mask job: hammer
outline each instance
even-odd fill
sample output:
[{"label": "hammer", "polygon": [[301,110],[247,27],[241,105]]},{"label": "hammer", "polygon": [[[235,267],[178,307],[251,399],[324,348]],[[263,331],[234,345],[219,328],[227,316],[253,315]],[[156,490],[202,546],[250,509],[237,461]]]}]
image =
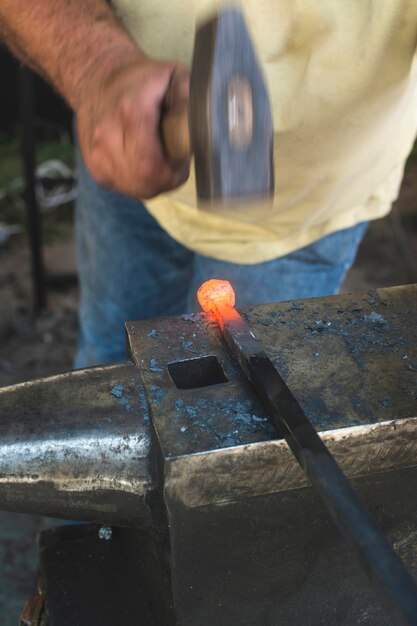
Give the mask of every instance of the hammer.
[{"label": "hammer", "polygon": [[198,198],[206,202],[215,201],[225,204],[270,198],[274,191],[273,144],[273,127],[270,103],[265,83],[243,15],[239,9],[229,7],[221,10],[211,19],[200,26],[196,31],[191,72],[189,105],[181,104],[173,108],[168,106],[162,117],[161,124],[163,142],[167,156],[174,163],[187,162],[194,153]]}]

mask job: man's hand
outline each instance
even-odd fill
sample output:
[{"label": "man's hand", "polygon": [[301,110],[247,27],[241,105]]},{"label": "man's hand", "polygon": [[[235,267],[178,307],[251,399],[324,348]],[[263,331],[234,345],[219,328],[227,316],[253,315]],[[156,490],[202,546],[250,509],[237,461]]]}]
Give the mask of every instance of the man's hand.
[{"label": "man's hand", "polygon": [[176,187],[187,179],[188,166],[171,165],[164,154],[160,132],[160,118],[166,94],[171,106],[188,99],[188,70],[173,63],[158,62],[150,59],[140,50],[119,21],[110,3],[105,0],[10,0],[0,0],[0,36],[18,57],[45,76],[63,96],[77,115],[79,139],[85,160],[92,174],[97,180],[113,189],[137,198],[148,198]]},{"label": "man's hand", "polygon": [[76,113],[80,146],[87,166],[95,179],[100,183],[114,190],[139,199],[146,199],[175,188],[184,182],[188,176],[189,166],[170,163],[164,151],[160,128],[161,112],[166,104],[166,96],[169,91],[169,106],[175,106],[177,100],[183,102],[188,96],[188,68],[143,58],[121,61],[104,74],[93,67],[99,76],[90,75],[82,79],[79,102]]}]

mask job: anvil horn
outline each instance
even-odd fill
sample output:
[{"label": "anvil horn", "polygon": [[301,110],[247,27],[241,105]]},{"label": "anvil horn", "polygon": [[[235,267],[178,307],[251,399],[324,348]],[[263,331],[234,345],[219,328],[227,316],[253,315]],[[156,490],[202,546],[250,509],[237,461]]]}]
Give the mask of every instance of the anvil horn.
[{"label": "anvil horn", "polygon": [[151,466],[151,430],[144,393],[138,370],[131,362],[76,371],[0,389],[1,414],[0,429],[0,509],[60,518],[90,521],[104,524],[126,526],[149,526],[153,518],[149,503],[155,484]]}]

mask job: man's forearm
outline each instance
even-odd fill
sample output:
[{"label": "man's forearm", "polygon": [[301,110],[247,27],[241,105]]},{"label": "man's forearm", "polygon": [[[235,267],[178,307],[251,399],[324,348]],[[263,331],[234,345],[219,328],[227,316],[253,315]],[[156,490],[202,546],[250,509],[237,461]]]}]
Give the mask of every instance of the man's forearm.
[{"label": "man's forearm", "polygon": [[188,69],[178,67],[175,61],[160,61],[149,58],[141,51],[118,20],[117,16],[106,0],[0,0],[0,36],[16,55],[47,78],[63,96],[76,113],[78,141],[87,167],[97,182],[111,189],[138,199],[146,199],[177,187],[185,181],[188,175],[188,164],[172,164],[166,156],[160,132],[161,115],[166,106],[166,95],[170,91],[173,107],[176,99],[182,102],[188,89]]},{"label": "man's forearm", "polygon": [[74,110],[79,106],[84,82],[94,75],[96,66],[101,70],[106,66],[110,69],[119,57],[125,60],[130,56],[137,58],[141,53],[126,31],[120,24],[113,10],[105,0],[17,0],[0,0],[0,35],[10,49],[24,62],[45,76],[63,96]]}]

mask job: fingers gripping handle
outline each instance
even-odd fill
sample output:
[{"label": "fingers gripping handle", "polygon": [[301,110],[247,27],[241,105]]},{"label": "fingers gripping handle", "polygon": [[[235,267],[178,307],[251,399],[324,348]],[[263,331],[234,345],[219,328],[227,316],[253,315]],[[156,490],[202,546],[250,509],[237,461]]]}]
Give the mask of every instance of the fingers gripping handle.
[{"label": "fingers gripping handle", "polygon": [[162,116],[161,125],[162,140],[166,154],[171,162],[175,164],[181,164],[189,161],[191,157],[191,147],[188,116],[188,103],[184,100],[172,106],[168,106]]},{"label": "fingers gripping handle", "polygon": [[189,118],[189,69],[182,66],[176,66],[172,74],[167,91],[165,95],[161,123],[161,130],[162,140],[167,158],[175,165],[179,165],[187,163],[191,157],[191,148]]}]

